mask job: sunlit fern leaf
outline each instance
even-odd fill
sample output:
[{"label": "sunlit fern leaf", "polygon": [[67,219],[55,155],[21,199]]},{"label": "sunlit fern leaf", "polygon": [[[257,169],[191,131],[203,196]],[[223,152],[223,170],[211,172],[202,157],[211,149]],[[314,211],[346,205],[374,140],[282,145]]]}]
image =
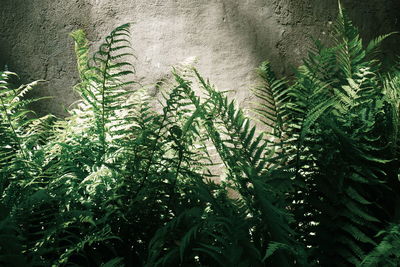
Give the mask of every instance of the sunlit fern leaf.
[{"label": "sunlit fern leaf", "polygon": [[[129,40],[130,34],[129,30],[130,24],[125,24],[116,28],[105,38],[105,42],[101,44],[98,51],[94,54],[92,63],[89,59],[89,47],[88,42],[83,31],[76,31],[70,35],[75,39],[76,52],[78,60],[78,68],[82,82],[75,87],[81,95],[86,104],[92,107],[96,120],[97,133],[102,150],[102,154],[109,152],[107,147],[109,142],[113,135],[114,130],[119,128],[112,125],[129,122],[118,118],[118,110],[128,110],[125,100],[132,91],[127,90],[126,87],[135,83],[126,77],[134,73],[133,65],[124,58],[130,56],[134,56],[130,52]],[[104,157],[103,154],[98,156]]]},{"label": "sunlit fern leaf", "polygon": [[339,2],[339,14],[335,26],[336,35],[335,39],[336,43],[337,67],[341,70],[341,74],[339,77],[342,79],[353,78],[354,73],[358,72],[361,68],[366,66],[369,62],[365,61],[366,53],[359,35],[359,33],[356,27],[354,27],[351,21]]}]

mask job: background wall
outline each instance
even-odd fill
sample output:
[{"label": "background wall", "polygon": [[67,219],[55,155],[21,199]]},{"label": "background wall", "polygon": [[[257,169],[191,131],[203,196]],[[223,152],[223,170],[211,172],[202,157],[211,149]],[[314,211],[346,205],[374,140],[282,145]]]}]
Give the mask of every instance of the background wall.
[{"label": "background wall", "polygon": [[[132,40],[137,58],[134,62],[137,70],[137,80],[144,84],[153,84],[167,76],[172,66],[190,57],[198,57],[197,66],[202,74],[207,77],[221,90],[234,90],[236,99],[243,105],[249,97],[249,90],[256,81],[254,71],[261,61],[267,59],[271,61],[276,71],[281,75],[290,73],[291,65],[298,65],[310,43],[309,36],[325,39],[337,12],[337,0],[67,0],[1,0],[0,19],[0,66],[8,65],[9,69],[20,74],[24,81],[43,79],[47,81],[35,92],[35,96],[54,96],[52,100],[41,102],[40,111],[63,115],[64,111],[76,98],[71,88],[77,80],[72,40],[68,37],[68,33],[79,28],[84,29],[95,46],[110,30],[123,23],[132,22]],[[366,40],[384,33],[400,30],[400,0],[342,0],[343,4]],[[400,38],[396,36],[387,41],[384,46],[386,57],[391,59],[400,43]]]}]

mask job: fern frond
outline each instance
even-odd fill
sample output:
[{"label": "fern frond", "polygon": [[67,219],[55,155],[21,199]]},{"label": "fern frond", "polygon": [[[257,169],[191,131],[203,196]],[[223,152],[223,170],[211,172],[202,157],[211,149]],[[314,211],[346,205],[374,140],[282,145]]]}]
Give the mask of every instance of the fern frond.
[{"label": "fern frond", "polygon": [[285,111],[283,107],[283,103],[287,102],[289,97],[287,91],[286,81],[277,79],[274,74],[272,70],[269,62],[263,62],[259,68],[258,72],[260,76],[263,80],[263,85],[258,87],[253,90],[255,96],[261,101],[258,105],[257,103],[255,109],[256,114],[261,115],[261,122],[272,129],[279,131],[286,116]]},{"label": "fern frond", "polygon": [[358,30],[355,28],[345,12],[339,2],[339,14],[335,26],[335,30],[337,35],[335,39],[337,46],[337,58],[338,66],[341,71],[341,75],[342,79],[352,78],[354,73],[358,71],[360,68],[365,66],[364,60],[366,55],[366,53],[362,46],[362,42],[359,36]]},{"label": "fern frond", "polygon": [[381,43],[389,37],[395,34],[398,34],[398,32],[393,32],[391,33],[385,34],[377,37],[370,41],[367,46],[366,49],[366,54],[369,55],[374,53],[378,50]]}]

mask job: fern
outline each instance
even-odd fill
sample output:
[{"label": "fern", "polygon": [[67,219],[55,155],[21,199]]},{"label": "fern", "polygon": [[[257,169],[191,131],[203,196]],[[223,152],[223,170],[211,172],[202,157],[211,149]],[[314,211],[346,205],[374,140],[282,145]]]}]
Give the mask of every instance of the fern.
[{"label": "fern", "polygon": [[128,68],[133,66],[128,62],[123,60],[128,56],[132,56],[132,54],[126,51],[129,47],[129,24],[125,24],[116,28],[105,38],[105,42],[101,44],[99,50],[94,54],[93,59],[94,64],[90,64],[88,57],[89,50],[88,43],[83,32],[79,30],[71,34],[75,41],[76,49],[78,60],[78,68],[82,82],[76,88],[86,102],[90,107],[95,116],[96,132],[97,132],[101,149],[99,157],[104,157],[104,154],[108,153],[108,142],[111,137],[107,137],[106,133],[111,135],[119,126],[121,122],[115,114],[120,110],[126,110],[128,107],[125,102],[125,96],[131,92],[124,90],[126,86],[134,84],[134,81],[123,81],[122,79],[129,75],[133,74],[133,70]]},{"label": "fern", "polygon": [[80,81],[74,88],[82,98],[71,107],[68,118],[60,119],[50,115],[36,119],[26,106],[36,100],[23,97],[36,83],[16,88],[10,81],[11,72],[0,72],[0,264],[34,266],[265,266],[396,265],[398,256],[399,184],[399,71],[395,69],[384,72],[373,56],[379,45],[389,34],[376,38],[365,49],[357,31],[340,6],[336,28],[335,45],[327,48],[318,41],[292,79],[277,79],[268,62],[264,62],[258,71],[263,83],[253,91],[259,100],[254,109],[258,121],[265,127],[260,131],[236,104],[202,77],[192,66],[176,66],[170,80],[157,84],[162,94],[158,104],[149,94],[149,90],[133,81],[134,67],[128,60],[130,53],[130,26],[126,23],[112,31],[93,55],[83,31],[79,30],[70,35],[74,38]]},{"label": "fern", "polygon": [[368,254],[362,261],[360,266],[383,266],[381,265],[390,266],[395,266],[399,265],[399,261],[400,257],[399,252],[399,229],[398,225],[391,225],[388,230],[381,231],[377,234],[377,238],[383,236],[382,241],[375,247],[373,251]]},{"label": "fern", "polygon": [[[395,173],[386,171],[393,165],[394,156],[393,152],[387,152],[387,147],[395,144],[387,140],[397,140],[396,122],[392,122],[389,128],[379,124],[384,121],[390,121],[397,116],[392,100],[388,102],[382,89],[383,85],[379,77],[377,60],[366,58],[387,35],[372,42],[368,48],[364,49],[357,30],[340,7],[336,28],[336,45],[331,48],[326,48],[317,42],[316,46],[297,73],[296,81],[285,89],[282,98],[287,103],[279,103],[278,107],[284,107],[286,119],[280,135],[281,142],[276,150],[278,154],[276,163],[289,180],[294,181],[294,195],[288,198],[288,209],[293,211],[296,223],[293,227],[297,230],[298,240],[310,248],[309,260],[324,266],[333,262],[337,263],[358,265],[376,243],[374,236],[377,230],[383,227],[382,212],[392,209],[381,202],[376,194],[380,191],[392,195],[384,184],[390,181],[391,189],[398,188],[393,181]],[[257,95],[261,99],[261,104],[267,111],[271,110],[271,102],[263,96]],[[273,95],[277,89],[272,87],[269,94]],[[264,76],[268,83],[271,78]]]}]

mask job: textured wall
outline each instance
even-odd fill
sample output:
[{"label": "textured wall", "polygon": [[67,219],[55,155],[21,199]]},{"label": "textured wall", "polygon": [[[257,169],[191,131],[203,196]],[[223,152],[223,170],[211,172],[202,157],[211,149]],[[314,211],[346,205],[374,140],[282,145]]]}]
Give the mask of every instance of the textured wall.
[{"label": "textured wall", "polygon": [[[71,89],[77,78],[72,42],[67,34],[77,28],[83,28],[95,45],[114,27],[127,22],[134,22],[132,29],[132,40],[137,58],[135,63],[137,71],[137,80],[144,84],[154,83],[168,75],[172,66],[190,57],[197,57],[199,71],[211,80],[219,89],[236,91],[236,98],[243,104],[249,97],[249,88],[255,83],[254,70],[264,59],[269,59],[278,73],[283,74],[290,72],[290,64],[298,64],[304,55],[311,36],[324,39],[329,31],[329,22],[335,19],[337,11],[337,0],[331,0],[81,0],[1,0],[0,19],[0,65],[8,64],[10,69],[19,73],[25,81],[43,79],[48,81],[34,93],[39,96],[54,96],[52,100],[42,102],[41,111],[62,114],[64,109],[77,98]],[[368,39],[376,35],[400,29],[398,20],[399,0],[348,0],[343,2],[355,24],[361,28],[362,36]],[[385,45],[385,50],[389,57],[400,42],[398,37],[390,39]]]}]

